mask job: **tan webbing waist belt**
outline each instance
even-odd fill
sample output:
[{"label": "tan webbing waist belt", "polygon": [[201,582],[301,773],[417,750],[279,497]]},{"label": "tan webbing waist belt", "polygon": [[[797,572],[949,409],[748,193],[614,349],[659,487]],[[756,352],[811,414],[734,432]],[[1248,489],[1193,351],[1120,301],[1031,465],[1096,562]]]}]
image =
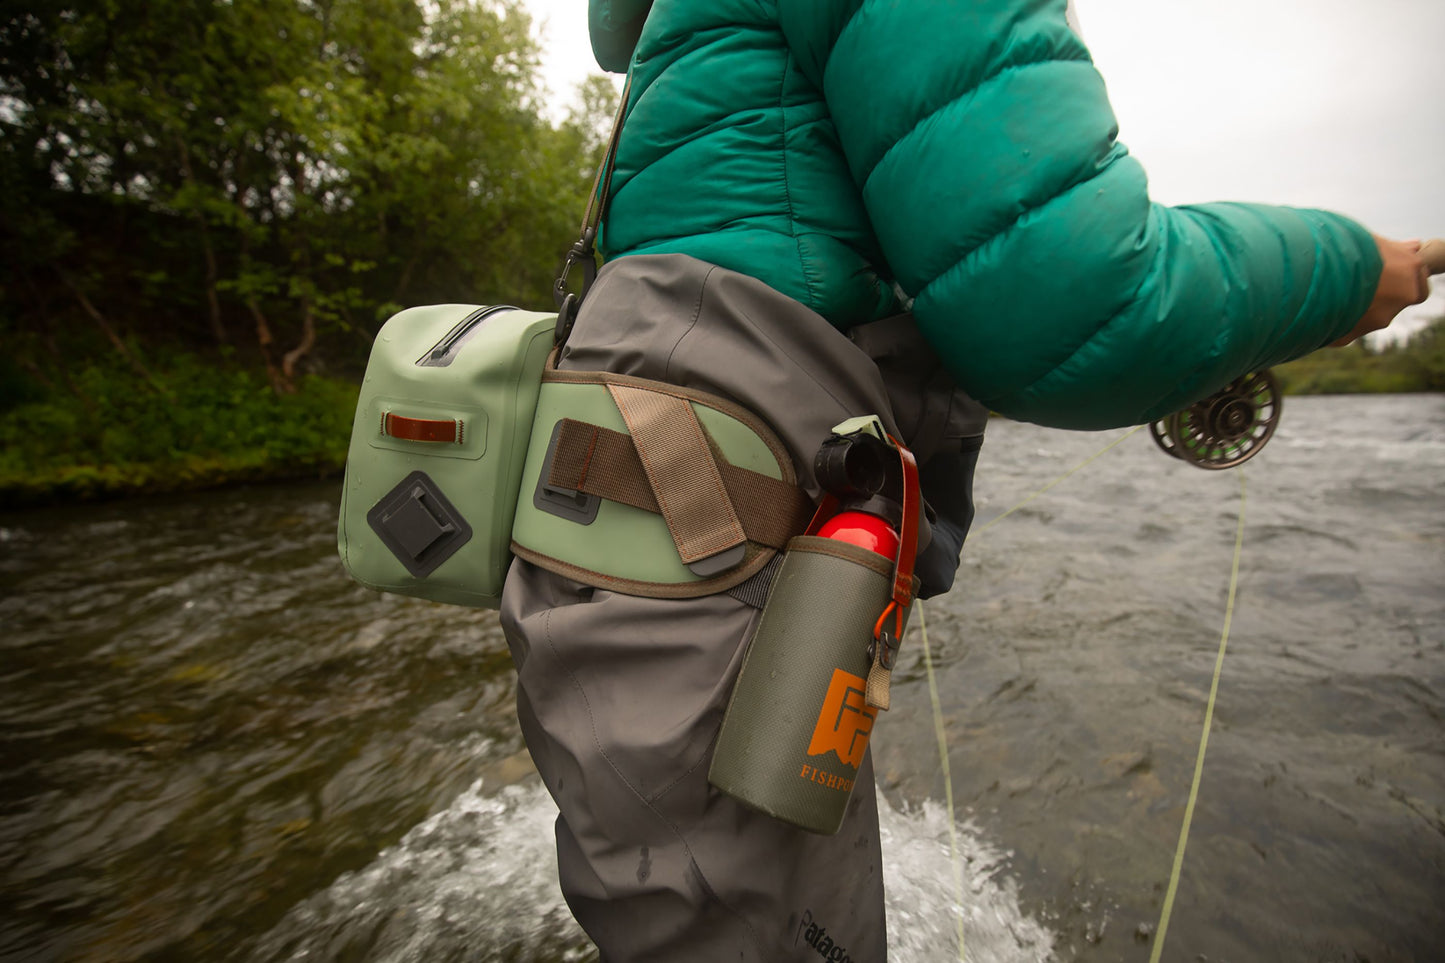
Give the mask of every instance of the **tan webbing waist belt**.
[{"label": "tan webbing waist belt", "polygon": [[696,571],[709,558],[725,568],[743,561],[746,536],[722,482],[719,466],[690,403],[676,394],[611,383],[608,388],[629,429],[654,496],[683,562]]},{"label": "tan webbing waist belt", "polygon": [[766,422],[730,399],[623,373],[549,368],[544,371],[513,530],[512,549],[516,557],[577,581],[622,593],[657,598],[690,598],[731,590],[764,569],[792,537],[805,529],[815,507],[798,484],[789,453]]},{"label": "tan webbing waist belt", "polygon": [[[725,462],[710,450],[679,445],[677,459],[662,456],[656,476],[649,474],[639,451],[651,447],[630,435],[564,417],[557,439],[548,484],[611,500],[665,516],[684,562],[693,560],[684,551],[684,540],[700,530],[704,535],[691,542],[693,558],[705,557],[744,539],[781,550],[789,538],[804,530],[816,509],[805,493],[792,484]],[[694,464],[704,459],[714,468],[721,491],[712,490],[710,478],[704,491],[712,492],[706,499],[695,494],[700,488],[691,478],[697,468],[680,474],[663,467],[684,457]],[[676,523],[660,503],[652,480],[660,475],[663,487],[677,492],[690,485],[692,494],[682,497],[664,490],[662,498],[670,501],[674,514],[684,516]],[[732,543],[713,533],[726,530],[711,517],[730,518],[739,525],[739,537]],[[697,545],[713,547],[699,555]]]}]

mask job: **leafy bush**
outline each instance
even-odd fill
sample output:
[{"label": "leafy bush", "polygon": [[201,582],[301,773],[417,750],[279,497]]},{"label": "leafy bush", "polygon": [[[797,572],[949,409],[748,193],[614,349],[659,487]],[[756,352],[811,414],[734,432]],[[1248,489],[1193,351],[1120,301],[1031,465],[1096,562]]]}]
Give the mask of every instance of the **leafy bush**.
[{"label": "leafy bush", "polygon": [[14,505],[55,498],[104,496],[131,492],[203,487],[230,481],[331,474],[343,467],[358,388],[349,382],[310,374],[300,379],[295,394],[276,395],[263,375],[244,367],[178,353],[152,369],[160,391],[123,366],[89,363],[68,373],[73,391],[52,390],[9,407],[0,423],[0,504]]},{"label": "leafy bush", "polygon": [[1439,318],[1401,344],[1393,343],[1377,349],[1359,341],[1342,349],[1322,350],[1274,369],[1287,394],[1332,394],[1355,393],[1424,392],[1445,390],[1445,318]]}]

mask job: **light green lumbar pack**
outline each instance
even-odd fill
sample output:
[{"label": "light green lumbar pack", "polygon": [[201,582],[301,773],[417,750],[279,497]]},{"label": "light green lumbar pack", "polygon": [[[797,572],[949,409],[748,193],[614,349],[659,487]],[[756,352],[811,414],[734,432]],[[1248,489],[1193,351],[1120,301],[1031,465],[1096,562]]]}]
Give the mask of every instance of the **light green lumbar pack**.
[{"label": "light green lumbar pack", "polygon": [[385,323],[373,348],[359,400],[349,449],[338,529],[338,547],[345,567],[356,580],[372,588],[468,606],[497,607],[510,561],[510,536],[545,362],[554,342],[556,315],[501,306],[438,305],[406,309]]},{"label": "light green lumbar pack", "polygon": [[348,455],[338,530],[339,553],[349,574],[367,587],[459,605],[497,608],[513,555],[587,584],[643,596],[684,598],[728,589],[758,572],[774,553],[752,543],[722,570],[700,574],[683,563],[667,520],[659,512],[553,485],[548,478],[563,420],[627,435],[628,426],[609,392],[612,382],[671,396],[683,394],[714,455],[733,467],[774,479],[784,479],[781,443],[771,444],[732,402],[638,378],[601,372],[558,372],[546,366],[555,341],[555,315],[501,306],[436,305],[405,310],[384,324],[373,348],[359,400]]}]

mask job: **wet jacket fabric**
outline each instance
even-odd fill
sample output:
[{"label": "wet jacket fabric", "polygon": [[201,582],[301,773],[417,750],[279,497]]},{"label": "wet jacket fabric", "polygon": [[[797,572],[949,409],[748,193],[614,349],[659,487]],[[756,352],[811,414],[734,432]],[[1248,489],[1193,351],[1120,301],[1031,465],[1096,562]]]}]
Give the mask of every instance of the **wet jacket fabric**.
[{"label": "wet jacket fabric", "polygon": [[1066,23],[1063,0],[590,0],[590,26],[599,64],[633,77],[602,245],[605,257],[678,252],[752,276],[807,306],[844,331],[911,305],[921,331],[961,387],[990,408],[1019,419],[1058,427],[1099,428],[1149,421],[1196,401],[1240,374],[1312,351],[1347,332],[1370,304],[1381,266],[1371,235],[1355,222],[1328,212],[1232,203],[1167,208],[1149,201],[1144,170],[1119,142],[1104,86],[1082,42]]}]

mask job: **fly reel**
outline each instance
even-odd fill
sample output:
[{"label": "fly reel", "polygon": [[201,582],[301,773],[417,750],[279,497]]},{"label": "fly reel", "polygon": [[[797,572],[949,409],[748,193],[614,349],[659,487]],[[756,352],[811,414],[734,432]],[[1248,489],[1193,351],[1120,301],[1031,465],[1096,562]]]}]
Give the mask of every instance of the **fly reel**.
[{"label": "fly reel", "polygon": [[1150,431],[1156,443],[1167,453],[1203,469],[1218,470],[1237,466],[1257,454],[1273,434],[1277,426],[1282,405],[1282,396],[1276,379],[1267,369],[1243,376],[1207,398],[1151,424]]}]

